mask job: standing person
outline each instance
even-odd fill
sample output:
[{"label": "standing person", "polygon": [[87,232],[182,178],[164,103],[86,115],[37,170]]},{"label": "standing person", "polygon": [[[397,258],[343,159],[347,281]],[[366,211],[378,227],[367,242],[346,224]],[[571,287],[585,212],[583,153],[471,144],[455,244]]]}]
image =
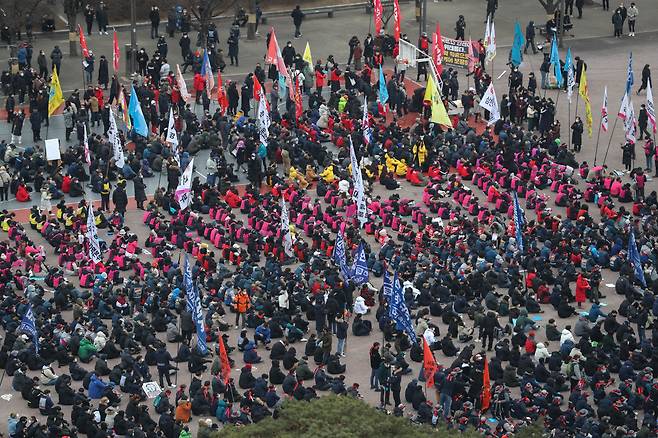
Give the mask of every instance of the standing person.
[{"label": "standing person", "polygon": [[332,349],[332,334],[329,326],[323,328],[323,330],[319,340],[321,344],[322,354],[323,352],[322,361],[323,366],[328,364]]},{"label": "standing person", "polygon": [[101,193],[101,211],[108,211],[110,208],[109,201],[110,203],[110,197],[111,185],[109,179],[106,177],[104,177],[101,186],[100,195]]},{"label": "standing person", "polygon": [[43,50],[40,50],[39,54],[37,58],[37,62],[39,69],[39,76],[46,78],[48,74],[47,64],[47,60],[45,54]]},{"label": "standing person", "polygon": [[362,65],[363,49],[360,43],[357,43],[357,44],[354,50],[354,67],[356,71],[358,71],[362,69]]},{"label": "standing person", "polygon": [[378,371],[381,365],[382,361],[381,355],[379,351],[380,343],[374,342],[370,349],[369,355],[370,361],[371,370],[370,383],[370,389],[377,391],[379,390],[379,386]]},{"label": "standing person", "polygon": [[643,67],[642,74],[641,85],[637,92],[638,96],[639,95],[641,91],[647,89],[647,86],[652,86],[651,75],[650,66],[649,64],[645,64],[644,69]]},{"label": "standing person", "polygon": [[635,174],[634,178],[635,180],[636,195],[635,200],[637,201],[645,199],[645,187],[647,180],[647,178],[642,168],[640,167]]},{"label": "standing person", "polygon": [[575,0],[575,4],[578,11],[578,19],[582,19],[582,13],[584,4],[584,0]]},{"label": "standing person", "polygon": [[647,131],[648,123],[648,113],[645,104],[642,104],[638,115],[639,136],[638,140],[647,139],[651,138],[651,134]]},{"label": "standing person", "polygon": [[620,39],[623,31],[623,19],[618,8],[614,13],[612,17],[612,21],[614,33],[614,36]]},{"label": "standing person", "polygon": [[495,13],[498,7],[498,0],[487,0],[487,7],[485,21],[486,23],[486,18],[489,16],[492,22],[494,19]]},{"label": "standing person", "polygon": [[302,20],[303,20],[305,16],[303,12],[301,10],[299,5],[297,5],[291,14],[295,28],[295,33],[294,38],[298,38],[302,36],[301,29]]},{"label": "standing person", "polygon": [[356,47],[358,46],[360,42],[357,36],[352,36],[348,43],[349,49],[349,56],[346,65],[350,65],[354,56],[354,52]]},{"label": "standing person", "polygon": [[634,37],[635,35],[635,25],[638,14],[639,16],[639,11],[635,3],[631,3],[630,7],[627,12],[628,23],[629,31],[629,36]]},{"label": "standing person", "polygon": [[337,325],[336,335],[337,339],[337,347],[336,354],[345,357],[345,349],[348,333],[349,323],[345,320],[344,316],[338,320]]},{"label": "standing person", "polygon": [[58,45],[55,45],[52,51],[50,56],[52,64],[52,70],[57,70],[58,76],[61,72],[61,65],[62,57],[63,55],[61,50]]},{"label": "standing person", "polygon": [[142,174],[141,169],[133,180],[134,190],[134,195],[138,210],[145,210],[143,205],[147,198],[145,191],[146,187],[145,183],[144,183]]},{"label": "standing person", "polygon": [[51,201],[52,197],[50,192],[48,183],[44,183],[41,188],[40,192],[41,198],[40,208],[45,215],[49,215],[52,208],[52,204]]},{"label": "standing person", "polygon": [[116,211],[124,218],[126,210],[127,209],[128,201],[127,195],[125,191],[125,182],[121,181],[123,182],[118,183],[116,188],[113,193],[112,198]]},{"label": "standing person", "polygon": [[30,120],[31,126],[33,133],[33,142],[41,141],[40,133],[42,120],[42,116],[40,111],[33,110],[30,116]]},{"label": "standing person", "polygon": [[91,36],[92,30],[95,14],[94,10],[90,4],[88,3],[85,7],[84,13],[85,19],[87,26],[87,32],[88,36]]},{"label": "standing person", "polygon": [[107,29],[108,23],[108,17],[107,6],[101,1],[97,9],[96,13],[96,17],[99,29],[99,35],[103,34],[108,35]]},{"label": "standing person", "polygon": [[535,31],[534,21],[529,21],[528,25],[527,25],[525,34],[526,42],[524,50],[524,54],[527,54],[528,47],[531,47],[533,51],[533,54],[537,54],[537,50],[535,42],[536,30]]},{"label": "standing person", "polygon": [[582,135],[584,131],[584,125],[580,117],[576,116],[574,122],[571,127],[572,132],[572,136],[571,140],[574,152],[580,152],[582,145]]},{"label": "standing person", "polygon": [[321,60],[317,58],[316,64],[314,68],[315,79],[315,83],[317,92],[321,94],[326,78],[326,74],[321,64]]},{"label": "standing person", "polygon": [[466,25],[464,16],[460,14],[455,26],[456,36],[457,41],[458,40],[465,40],[465,29]]},{"label": "standing person", "polygon": [[240,317],[242,317],[242,323],[241,327],[244,328],[246,323],[246,314],[251,305],[251,300],[245,289],[240,289],[238,293],[235,295],[233,305],[236,312],[235,328],[238,329],[239,327]]},{"label": "standing person", "polygon": [[573,12],[574,0],[565,0],[565,15],[573,15]]},{"label": "standing person", "polygon": [[173,359],[170,353],[165,348],[164,344],[161,344],[154,356],[158,373],[159,383],[161,388],[164,388],[164,378],[167,382],[167,385],[173,388],[176,385],[172,385],[169,373],[171,367],[170,363]]},{"label": "standing person", "polygon": [[609,10],[609,0],[602,0],[602,6],[604,11]]},{"label": "standing person", "polygon": [[84,60],[83,64],[85,76],[85,80],[87,84],[91,84],[93,79],[94,65],[95,57],[90,49],[89,54]]},{"label": "standing person", "polygon": [[12,178],[7,171],[5,166],[0,166],[0,201],[9,201],[9,191]]},{"label": "standing person", "polygon": [[21,144],[23,139],[23,123],[25,120],[25,114],[22,109],[12,117],[11,126],[11,142],[15,144],[17,139],[19,144]]},{"label": "standing person", "polygon": [[393,395],[394,401],[394,406],[399,406],[401,403],[400,395],[401,389],[401,380],[403,372],[403,368],[398,365],[397,364],[390,378],[390,388]]},{"label": "standing person", "polygon": [[622,147],[622,163],[625,168],[625,170],[630,172],[632,166],[632,162],[634,158],[634,151],[633,144],[627,141]]},{"label": "standing person", "polygon": [[646,169],[649,173],[652,172],[653,161],[655,154],[655,147],[654,143],[651,138],[646,138],[644,147],[646,162]]},{"label": "standing person", "polygon": [[159,38],[159,34],[160,14],[158,6],[152,6],[149,16],[151,23],[151,30],[150,35],[151,39]]},{"label": "standing person", "polygon": [[99,62],[98,69],[98,84],[102,86],[106,90],[108,89],[109,77],[109,64],[107,60],[104,55],[101,55]]},{"label": "standing person", "polygon": [[[364,40],[363,46],[363,54],[366,64],[372,65],[374,54],[374,41],[371,34],[369,33]],[[419,48],[423,49],[419,44]],[[426,38],[426,33],[425,36]]]},{"label": "standing person", "polygon": [[180,39],[179,40],[179,45],[181,49],[181,55],[183,60],[187,59],[188,55],[192,54],[191,53],[191,41],[187,33],[183,33]]},{"label": "standing person", "polygon": [[239,66],[238,56],[239,50],[239,40],[237,36],[232,33],[227,41],[228,47],[228,52],[230,60],[231,66],[236,65],[234,66]]}]

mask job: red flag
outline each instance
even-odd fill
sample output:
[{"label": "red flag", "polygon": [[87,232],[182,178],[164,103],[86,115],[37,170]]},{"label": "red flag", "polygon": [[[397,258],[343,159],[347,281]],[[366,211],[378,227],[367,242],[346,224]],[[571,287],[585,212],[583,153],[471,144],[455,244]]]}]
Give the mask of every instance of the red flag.
[{"label": "red flag", "polygon": [[441,76],[443,69],[442,59],[444,55],[444,47],[441,35],[439,22],[437,23],[435,32],[433,35],[433,41],[432,50],[433,60],[438,74]]},{"label": "red flag", "polygon": [[225,111],[228,106],[228,101],[227,97],[226,92],[223,86],[223,82],[220,71],[218,71],[217,86],[217,95],[218,103],[220,107],[220,115],[224,115]]},{"label": "red flag", "polygon": [[279,48],[275,33],[272,26],[270,34],[270,40],[268,48],[267,55],[265,61],[266,64],[277,64],[277,62],[279,55],[280,48]]},{"label": "red flag", "polygon": [[78,29],[80,44],[82,54],[83,58],[85,58],[89,56],[89,52],[88,48],[84,34],[84,32],[81,26],[82,25],[78,25]]},{"label": "red flag", "polygon": [[396,42],[399,42],[401,31],[401,19],[402,21],[401,13],[398,0],[394,0],[394,21],[395,19],[394,28],[394,35]]},{"label": "red flag", "polygon": [[490,405],[491,397],[490,382],[489,369],[486,356],[485,355],[484,361],[483,384],[483,388],[481,396],[481,411],[483,412],[487,410]]},{"label": "red flag", "polygon": [[380,0],[374,0],[374,13],[375,31],[376,35],[379,35],[383,24],[383,10],[382,1]]},{"label": "red flag", "polygon": [[426,381],[427,388],[434,386],[434,375],[438,367],[436,360],[425,338],[423,338],[423,364],[424,374]]},{"label": "red flag", "polygon": [[300,90],[298,78],[296,78],[295,81],[295,92],[294,97],[296,109],[296,119],[300,119],[303,113],[303,109],[302,96]]},{"label": "red flag", "polygon": [[469,38],[468,49],[468,63],[467,68],[469,73],[473,73],[475,69],[475,65],[478,60],[474,53],[473,47],[473,43]]},{"label": "red flag", "polygon": [[221,333],[219,333],[219,348],[221,367],[225,385],[228,383],[230,377],[231,367],[230,363]]},{"label": "red flag", "polygon": [[259,81],[256,76],[253,76],[254,83],[253,90],[253,98],[257,101],[261,100],[260,99],[261,91],[262,87]]},{"label": "red flag", "polygon": [[120,65],[120,52],[117,33],[114,29],[113,36],[113,63],[114,73],[118,73]]}]

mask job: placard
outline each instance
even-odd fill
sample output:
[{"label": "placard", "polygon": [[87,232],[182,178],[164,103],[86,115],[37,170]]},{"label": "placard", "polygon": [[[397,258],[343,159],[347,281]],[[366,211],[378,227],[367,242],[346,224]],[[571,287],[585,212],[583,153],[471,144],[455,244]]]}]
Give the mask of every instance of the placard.
[{"label": "placard", "polygon": [[[469,41],[458,40],[446,37],[442,37],[444,47],[443,64],[455,67],[468,68],[468,49]],[[476,41],[472,41],[473,53],[474,58],[477,60],[478,55],[478,51],[477,49],[479,45]]]},{"label": "placard", "polygon": [[146,382],[142,384],[142,388],[145,393],[146,396],[150,399],[156,398],[162,391],[158,383],[159,382],[151,381],[150,382]]},{"label": "placard", "polygon": [[61,160],[60,142],[58,138],[52,139],[46,139],[45,143],[46,161]]}]

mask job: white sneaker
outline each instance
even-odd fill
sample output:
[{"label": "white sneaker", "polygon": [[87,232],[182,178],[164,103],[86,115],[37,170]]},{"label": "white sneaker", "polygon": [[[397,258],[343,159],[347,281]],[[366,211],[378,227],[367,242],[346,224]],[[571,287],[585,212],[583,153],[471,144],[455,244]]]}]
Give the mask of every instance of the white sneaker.
[{"label": "white sneaker", "polygon": [[306,338],[302,338],[301,341],[302,342],[307,342],[307,339]]},{"label": "white sneaker", "polygon": [[102,37],[103,33],[102,31],[101,31],[99,31],[99,35],[101,35]]},{"label": "white sneaker", "polygon": [[109,34],[106,30],[104,33],[105,35],[109,35]]}]

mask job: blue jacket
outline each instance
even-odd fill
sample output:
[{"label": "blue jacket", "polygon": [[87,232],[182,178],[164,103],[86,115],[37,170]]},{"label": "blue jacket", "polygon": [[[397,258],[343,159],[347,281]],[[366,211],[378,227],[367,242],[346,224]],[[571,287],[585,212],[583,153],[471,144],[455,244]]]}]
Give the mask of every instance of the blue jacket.
[{"label": "blue jacket", "polygon": [[268,342],[271,340],[271,330],[267,327],[266,327],[262,324],[256,328],[255,333],[261,336]]},{"label": "blue jacket", "polygon": [[91,377],[89,385],[88,394],[91,399],[98,399],[102,398],[105,391],[108,387],[112,387],[112,383],[106,383],[104,382],[94,374]]}]

